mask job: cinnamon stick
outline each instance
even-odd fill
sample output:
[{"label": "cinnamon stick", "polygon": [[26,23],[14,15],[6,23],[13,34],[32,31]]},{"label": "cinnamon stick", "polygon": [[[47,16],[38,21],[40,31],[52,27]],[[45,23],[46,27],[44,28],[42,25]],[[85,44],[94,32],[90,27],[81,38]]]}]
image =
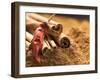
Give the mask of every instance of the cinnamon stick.
[{"label": "cinnamon stick", "polygon": [[49,40],[49,42],[54,50],[55,49],[57,48],[56,42],[55,44],[54,40]]},{"label": "cinnamon stick", "polygon": [[33,35],[28,32],[26,32],[26,40],[30,42],[32,41],[33,37]]},{"label": "cinnamon stick", "polygon": [[42,50],[42,54],[45,55],[51,52],[51,49],[49,44],[45,41],[44,40]]},{"label": "cinnamon stick", "polygon": [[26,30],[31,33],[34,33],[35,30],[41,22],[40,22],[36,20],[31,18],[26,14]]},{"label": "cinnamon stick", "polygon": [[58,44],[60,47],[64,48],[68,48],[70,45],[70,41],[68,37],[63,33],[61,33],[58,37],[54,37],[54,39]]},{"label": "cinnamon stick", "polygon": [[50,36],[46,35],[47,39],[48,42],[53,49],[56,49],[57,47],[57,46],[53,39],[50,38]]},{"label": "cinnamon stick", "polygon": [[27,41],[25,41],[26,47],[28,48],[29,47],[31,43]]}]

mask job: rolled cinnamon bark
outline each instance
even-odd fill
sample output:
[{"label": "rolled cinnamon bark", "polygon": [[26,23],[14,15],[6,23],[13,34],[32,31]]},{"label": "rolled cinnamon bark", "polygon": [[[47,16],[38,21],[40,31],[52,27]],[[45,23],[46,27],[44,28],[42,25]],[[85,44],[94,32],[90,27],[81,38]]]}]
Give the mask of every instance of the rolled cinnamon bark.
[{"label": "rolled cinnamon bark", "polygon": [[57,42],[60,47],[64,48],[68,48],[70,45],[70,41],[66,35],[62,33],[58,36],[60,37],[56,37],[54,38],[56,42]]},{"label": "rolled cinnamon bark", "polygon": [[31,43],[27,41],[25,41],[26,47],[26,48],[30,48],[29,47]]},{"label": "rolled cinnamon bark", "polygon": [[32,41],[33,37],[33,35],[28,32],[26,32],[26,40],[30,42]]},{"label": "rolled cinnamon bark", "polygon": [[49,40],[49,42],[54,50],[55,48],[56,50],[57,46],[56,44],[53,40]]},{"label": "rolled cinnamon bark", "polygon": [[42,51],[42,55],[45,55],[51,52],[51,49],[49,44],[45,41],[43,43]]},{"label": "rolled cinnamon bark", "polygon": [[48,49],[52,50],[51,49],[51,47],[48,41],[49,40],[45,40],[46,45],[47,43]]},{"label": "rolled cinnamon bark", "polygon": [[36,20],[43,22],[47,22],[52,33],[53,32],[52,36],[53,34],[54,36],[54,32],[56,35],[55,36],[59,35],[62,31],[63,29],[63,28],[62,24],[56,22],[52,20],[49,21],[49,24],[48,22],[48,18],[47,18],[35,13],[27,13],[27,15]]},{"label": "rolled cinnamon bark", "polygon": [[31,33],[33,33],[38,26],[41,22],[40,22],[36,20],[31,18],[26,14],[26,30]]},{"label": "rolled cinnamon bark", "polygon": [[46,37],[47,35],[47,40],[50,45],[54,50],[55,48],[56,50],[57,46],[53,39],[51,39],[47,34]]},{"label": "rolled cinnamon bark", "polygon": [[61,26],[63,26],[59,24],[57,25],[49,25],[49,34],[53,36],[55,36],[55,37],[60,35],[62,31],[63,30]]}]

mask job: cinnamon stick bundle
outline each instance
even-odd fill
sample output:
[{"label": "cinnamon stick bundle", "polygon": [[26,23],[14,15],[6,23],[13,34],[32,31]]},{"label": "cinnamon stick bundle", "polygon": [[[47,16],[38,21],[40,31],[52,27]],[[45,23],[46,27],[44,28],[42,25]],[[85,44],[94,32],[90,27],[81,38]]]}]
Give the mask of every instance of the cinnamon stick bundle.
[{"label": "cinnamon stick bundle", "polygon": [[35,13],[27,13],[27,16],[31,17],[33,19],[43,22],[47,22],[48,23],[49,27],[49,29],[52,31],[49,33],[54,33],[52,35],[56,36],[60,35],[61,31],[62,33],[63,28],[62,24],[56,22],[52,20],[49,21],[49,24],[48,22],[48,18],[47,18]]},{"label": "cinnamon stick bundle", "polygon": [[[48,41],[45,40],[43,43],[42,52],[43,54],[48,53],[51,51],[51,48],[48,42]],[[30,43],[31,42],[33,38],[32,34],[31,34],[28,32],[26,32],[26,41],[27,39]]]}]

